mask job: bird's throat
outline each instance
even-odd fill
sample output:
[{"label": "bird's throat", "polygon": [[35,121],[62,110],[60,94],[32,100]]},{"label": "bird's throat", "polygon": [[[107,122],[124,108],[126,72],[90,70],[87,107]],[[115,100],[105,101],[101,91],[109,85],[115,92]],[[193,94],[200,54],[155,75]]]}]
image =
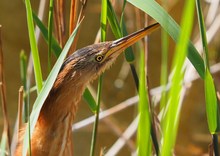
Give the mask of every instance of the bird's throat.
[{"label": "bird's throat", "polygon": [[[71,127],[77,111],[79,102],[85,87],[85,84],[78,84],[73,82],[78,80],[71,79],[70,81],[66,80],[60,87],[53,87],[48,96],[43,106],[33,134],[32,140],[34,141],[36,136],[38,141],[39,146],[33,145],[37,148],[43,147],[45,143],[46,144],[48,151],[45,153],[48,155],[67,155],[64,153],[72,153],[72,134]],[[55,151],[58,153],[56,154],[50,152]],[[47,140],[51,140],[49,145]],[[36,149],[40,151],[42,149]],[[60,150],[58,151],[56,149]]]}]

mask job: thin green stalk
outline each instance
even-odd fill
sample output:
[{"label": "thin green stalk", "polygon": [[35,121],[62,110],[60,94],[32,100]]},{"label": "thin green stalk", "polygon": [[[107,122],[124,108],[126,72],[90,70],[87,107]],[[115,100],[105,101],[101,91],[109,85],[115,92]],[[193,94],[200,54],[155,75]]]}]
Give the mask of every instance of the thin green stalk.
[{"label": "thin green stalk", "polygon": [[135,68],[134,64],[130,64],[130,68],[132,73],[135,84],[137,90],[139,90],[139,79]]},{"label": "thin green stalk", "polygon": [[204,22],[204,19],[202,14],[202,10],[200,2],[200,0],[196,0],[197,11],[199,24],[200,29],[200,33],[202,41],[203,48],[205,53],[205,59],[204,63],[205,61],[205,65],[208,69],[209,68],[208,49],[207,43],[206,30]]},{"label": "thin green stalk", "polygon": [[106,40],[106,35],[107,21],[107,0],[102,0],[102,4],[101,17],[101,42],[107,41]]},{"label": "thin green stalk", "polygon": [[32,10],[30,2],[30,0],[25,0],[26,11],[27,17],[28,30],[30,42],[32,54],[33,61],[34,67],[35,78],[37,89],[37,93],[39,94],[42,88],[43,84],[43,82],[41,68],[39,56],[36,40],[35,35],[33,20],[32,14]]},{"label": "thin green stalk", "polygon": [[[102,86],[103,76],[102,74],[99,78],[98,85],[97,97],[97,101],[96,116],[94,125],[93,130],[92,139],[91,143],[90,156],[94,156],[95,154],[95,149],[97,137],[99,121],[99,117],[100,107],[101,100]],[[106,36],[107,20],[107,0],[102,0],[101,21],[101,42],[103,42],[106,40]]]},{"label": "thin green stalk", "polygon": [[[42,77],[40,61],[39,57],[37,44],[35,36],[34,25],[33,21],[32,10],[31,5],[29,0],[25,0],[25,2],[27,18],[28,29],[30,42],[32,54],[33,63],[34,67],[35,78],[37,89],[37,93],[39,94],[43,86],[43,81]],[[28,129],[27,133],[26,142],[28,146],[26,148],[24,153],[23,151],[23,156],[25,152],[26,153],[27,149],[29,149],[29,155],[31,156],[31,137],[30,122],[28,122]],[[29,117],[29,114],[28,115]]]},{"label": "thin green stalk", "polygon": [[24,122],[27,122],[28,120],[28,115],[27,100],[27,57],[23,49],[20,53],[20,72],[22,84],[24,88],[24,94],[25,92],[24,100],[23,111],[22,115],[23,115],[22,117]]},{"label": "thin green stalk", "polygon": [[48,70],[50,73],[51,67],[51,59],[52,43],[52,39],[53,23],[53,10],[54,0],[50,0],[49,11],[48,26]]},{"label": "thin green stalk", "polygon": [[138,156],[146,156],[150,155],[151,151],[151,138],[150,140],[151,132],[151,121],[149,107],[149,100],[147,86],[146,80],[145,61],[144,53],[145,52],[141,51],[140,64],[140,78],[139,97],[139,103],[138,107],[139,117],[138,132],[137,136],[138,142]]},{"label": "thin green stalk", "polygon": [[97,105],[95,100],[88,88],[86,88],[83,94],[83,97],[85,101],[86,101],[90,108],[93,113],[95,113],[97,110]]},{"label": "thin green stalk", "polygon": [[32,155],[31,150],[31,129],[30,114],[30,81],[27,82],[29,87],[28,86],[27,93],[27,101],[26,105],[27,111],[27,116],[28,130],[28,146],[29,144],[28,152],[30,156]]},{"label": "thin green stalk", "polygon": [[34,124],[29,121],[31,121],[30,116],[30,95],[31,91],[30,93],[31,88],[32,72],[30,68],[32,68],[32,67],[30,64],[29,67],[27,69],[27,73],[26,78],[27,76],[27,81],[25,82],[26,84],[26,94],[25,99],[26,97],[26,103],[24,103],[25,106],[24,107],[26,108],[26,112],[24,112],[24,113],[26,117],[25,123],[26,122],[28,126],[27,127],[27,134],[28,132],[27,136],[28,142],[27,140],[28,144],[27,142],[28,148],[28,152],[30,156],[31,156],[31,124]]},{"label": "thin green stalk", "polygon": [[213,133],[212,138],[213,142],[212,140],[213,143],[215,156],[218,156],[220,153],[219,154],[218,141],[218,134],[214,134]]},{"label": "thin green stalk", "polygon": [[218,143],[218,134],[213,134],[212,137],[213,147],[215,155],[219,155],[219,151],[218,146],[219,148]]},{"label": "thin green stalk", "polygon": [[97,107],[95,115],[96,115],[95,118],[94,126],[93,128],[92,139],[91,143],[90,156],[95,156],[95,149],[97,137],[98,128],[99,120],[100,104],[101,100],[102,84],[103,79],[103,75],[102,74],[99,78],[98,85],[97,100]]}]

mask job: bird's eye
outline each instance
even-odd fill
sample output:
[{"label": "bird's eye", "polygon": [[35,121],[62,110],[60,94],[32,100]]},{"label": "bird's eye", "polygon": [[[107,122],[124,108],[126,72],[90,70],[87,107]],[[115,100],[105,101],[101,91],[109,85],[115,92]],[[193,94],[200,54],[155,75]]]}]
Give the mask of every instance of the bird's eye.
[{"label": "bird's eye", "polygon": [[95,59],[97,62],[101,62],[103,60],[104,56],[103,55],[99,55],[95,57]]}]

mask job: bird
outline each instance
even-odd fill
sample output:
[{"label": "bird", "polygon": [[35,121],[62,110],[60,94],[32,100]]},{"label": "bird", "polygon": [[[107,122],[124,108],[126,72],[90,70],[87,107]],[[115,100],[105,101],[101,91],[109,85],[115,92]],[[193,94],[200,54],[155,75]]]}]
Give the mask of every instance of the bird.
[{"label": "bird", "polygon": [[[127,48],[132,45],[145,36],[149,34],[161,26],[157,23],[151,25],[129,35],[116,40],[112,41],[103,42],[87,46],[76,51],[64,60],[58,75],[49,94],[44,103],[41,110],[36,124],[31,138],[31,156],[73,156],[73,150],[72,133],[71,128],[74,121],[81,97],[86,87],[90,82],[94,80],[102,73],[111,66],[118,56]],[[13,155],[18,156],[22,155],[23,140],[24,134],[24,130],[19,130],[19,140]]]}]

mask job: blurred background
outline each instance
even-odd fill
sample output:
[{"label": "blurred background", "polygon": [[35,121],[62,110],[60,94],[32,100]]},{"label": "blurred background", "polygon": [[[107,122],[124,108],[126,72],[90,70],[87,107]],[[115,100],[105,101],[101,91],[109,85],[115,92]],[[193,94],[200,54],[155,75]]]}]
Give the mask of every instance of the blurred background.
[{"label": "blurred background", "polygon": [[[4,60],[4,71],[6,83],[8,115],[9,116],[11,132],[12,132],[17,113],[18,90],[21,85],[19,62],[19,56],[22,49],[29,55],[30,49],[26,19],[25,4],[20,0],[15,0],[11,3],[6,0],[0,0],[0,25],[2,25],[2,37]],[[208,153],[208,146],[211,141],[211,137],[208,131],[204,99],[204,88],[202,79],[199,79],[186,84],[187,90],[181,112],[179,129],[175,151],[176,155],[204,155]],[[135,85],[128,65],[122,55],[112,67],[104,75],[104,80],[102,96],[102,109],[108,109],[128,99],[137,95]],[[119,137],[120,133],[127,129],[135,117],[137,108],[135,104],[101,121],[99,127],[97,152],[97,156],[102,148],[109,149]],[[219,74],[220,67],[217,63],[220,61],[220,40],[219,36],[220,18],[219,0],[202,0],[203,10],[208,30],[212,35],[209,42],[210,62],[213,65],[217,64],[213,73],[217,90],[220,90],[220,72]],[[88,2],[85,14],[85,18],[81,26],[77,49],[81,48],[88,45],[93,44],[100,26],[100,14],[101,4],[99,0],[90,0]],[[148,48],[149,52],[148,57],[148,69],[149,85],[150,89],[160,86],[161,54],[161,30],[158,30],[149,36]],[[74,149],[75,155],[85,156],[89,154],[92,130],[92,123],[88,126],[75,130],[73,134],[74,140]],[[141,21],[144,17],[143,13],[138,11],[131,5],[127,3],[125,17],[126,24],[129,34],[143,27],[143,23]],[[171,16],[179,23],[184,5],[184,1],[178,0],[168,0],[166,8]],[[48,73],[47,68],[47,46],[43,38],[40,37],[38,45],[44,78],[45,79]],[[75,123],[93,115],[86,103],[82,99]],[[130,141],[121,149],[117,155],[129,155],[135,150],[135,133]],[[194,31],[193,29],[192,40],[195,44],[198,41],[199,35],[197,20],[197,16],[195,16]],[[169,62],[171,62],[175,47],[174,42],[170,38],[169,47]],[[115,4],[115,10],[120,15],[123,2],[116,1]],[[38,11],[39,1],[31,1],[33,10]],[[46,12],[42,19],[47,26],[47,11],[50,4],[46,4]],[[68,20],[68,15],[70,0],[66,0],[65,8]],[[0,111],[0,132],[2,132],[3,123],[2,114]],[[108,40],[113,40],[114,38],[110,29],[108,29]],[[91,86],[95,91],[98,82],[94,81]],[[135,54],[137,59],[134,63],[138,65],[138,50]],[[34,92],[31,100],[34,101],[35,94]],[[152,96],[152,100],[156,99],[156,96]],[[149,22],[153,22],[149,17]],[[160,0],[158,3],[163,4]]]}]

